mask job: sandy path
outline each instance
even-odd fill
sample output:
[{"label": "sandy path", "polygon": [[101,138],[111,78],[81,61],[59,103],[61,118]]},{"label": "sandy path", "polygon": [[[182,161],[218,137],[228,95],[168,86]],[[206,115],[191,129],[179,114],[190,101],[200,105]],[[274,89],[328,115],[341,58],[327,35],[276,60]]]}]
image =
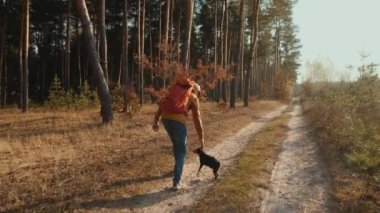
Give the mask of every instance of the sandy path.
[{"label": "sandy path", "polygon": [[319,151],[316,144],[308,135],[305,122],[302,113],[301,107],[297,104],[291,114],[292,116],[288,124],[289,129],[288,138],[283,144],[283,149],[273,169],[271,177],[271,190],[267,191],[261,206],[261,212],[325,212],[330,212],[333,202],[329,195],[330,181],[319,156]]},{"label": "sandy path", "polygon": [[[150,193],[123,199],[108,204],[100,209],[93,209],[94,211],[115,212],[178,212],[185,211],[201,197],[214,182],[211,169],[204,167],[199,178],[195,176],[199,166],[198,161],[186,164],[183,175],[182,180],[187,186],[186,189],[175,192],[165,189],[150,192]],[[282,106],[267,114],[261,118],[251,123],[243,128],[235,135],[226,138],[212,149],[206,151],[217,158],[221,161],[221,166],[220,173],[221,175],[231,167],[236,160],[238,156],[243,150],[254,134],[266,125],[270,121],[282,114],[282,113],[286,108],[286,106]]]}]

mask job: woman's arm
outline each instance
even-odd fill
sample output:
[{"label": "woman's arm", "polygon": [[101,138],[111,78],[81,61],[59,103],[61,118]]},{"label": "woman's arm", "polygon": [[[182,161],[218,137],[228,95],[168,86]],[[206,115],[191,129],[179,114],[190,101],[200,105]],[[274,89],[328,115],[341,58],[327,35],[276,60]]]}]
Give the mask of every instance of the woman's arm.
[{"label": "woman's arm", "polygon": [[192,103],[191,107],[194,124],[199,137],[200,144],[202,149],[204,148],[204,134],[202,122],[201,118],[200,111],[199,99],[198,99],[195,94],[192,98]]},{"label": "woman's arm", "polygon": [[161,119],[161,117],[163,112],[160,107],[159,107],[156,113],[155,112],[154,120],[152,128],[154,131],[158,131],[159,127],[159,123]]}]

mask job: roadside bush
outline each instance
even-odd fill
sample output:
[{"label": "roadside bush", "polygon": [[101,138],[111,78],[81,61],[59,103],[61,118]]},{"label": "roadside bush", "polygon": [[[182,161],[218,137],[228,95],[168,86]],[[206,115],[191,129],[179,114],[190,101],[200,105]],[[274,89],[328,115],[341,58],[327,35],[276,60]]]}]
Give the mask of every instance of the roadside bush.
[{"label": "roadside bush", "polygon": [[[111,97],[113,110],[126,113],[129,117],[131,117],[139,111],[141,107],[139,103],[139,100],[137,95],[133,87],[125,88],[124,86],[117,85],[113,86],[112,86],[110,91],[111,93]],[[125,105],[125,96],[127,99],[127,105]]]},{"label": "roadside bush", "polygon": [[[327,157],[331,160],[336,160],[344,163],[351,172],[358,174],[354,176],[364,181],[365,185],[359,194],[356,194],[358,202],[351,202],[355,194],[352,190],[346,190],[346,198],[340,197],[342,200],[347,199],[344,205],[364,210],[369,211],[379,208],[379,204],[376,204],[376,196],[380,196],[376,191],[380,189],[379,179],[380,175],[380,86],[380,80],[373,70],[373,66],[367,66],[362,71],[360,78],[356,82],[325,83],[315,83],[305,82],[302,86],[305,112],[315,132],[320,139],[322,148]],[[375,201],[368,202],[368,197],[375,197]],[[348,185],[344,187],[352,187]]]},{"label": "roadside bush", "polygon": [[110,90],[112,103],[112,109],[115,111],[124,111],[124,99],[125,89],[119,85],[112,85],[114,86],[110,86]]},{"label": "roadside bush", "polygon": [[380,139],[379,128],[371,125],[371,126],[366,125],[361,122],[359,122],[353,130],[355,132],[352,135],[357,137],[353,141],[351,149],[346,156],[350,165],[355,169],[360,172],[364,173],[366,177],[366,186],[363,192],[364,195],[368,195],[370,185],[375,180],[375,176],[378,171],[380,167]]}]

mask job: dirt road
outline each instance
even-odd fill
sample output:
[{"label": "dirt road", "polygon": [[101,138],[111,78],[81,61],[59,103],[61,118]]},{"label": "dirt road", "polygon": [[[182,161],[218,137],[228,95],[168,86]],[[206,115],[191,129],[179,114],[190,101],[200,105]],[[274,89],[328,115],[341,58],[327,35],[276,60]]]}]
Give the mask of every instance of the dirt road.
[{"label": "dirt road", "polygon": [[261,206],[261,212],[282,212],[329,212],[334,205],[329,193],[330,185],[330,181],[320,158],[319,150],[315,142],[308,135],[305,122],[302,113],[301,107],[297,104],[291,114],[292,116],[289,122],[288,127],[289,127],[288,138],[283,144],[283,149],[276,163],[272,172],[271,179],[270,191],[267,191]]}]

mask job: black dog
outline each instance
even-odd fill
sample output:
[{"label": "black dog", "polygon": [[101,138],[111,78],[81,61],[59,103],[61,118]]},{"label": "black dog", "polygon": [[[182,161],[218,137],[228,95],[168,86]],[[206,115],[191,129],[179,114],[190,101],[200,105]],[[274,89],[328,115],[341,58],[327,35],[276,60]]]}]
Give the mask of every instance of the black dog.
[{"label": "black dog", "polygon": [[200,147],[193,152],[199,155],[200,162],[200,166],[198,171],[197,176],[199,176],[199,173],[203,165],[205,165],[213,169],[214,176],[216,181],[218,177],[218,171],[220,167],[220,163],[216,158],[206,154]]}]

